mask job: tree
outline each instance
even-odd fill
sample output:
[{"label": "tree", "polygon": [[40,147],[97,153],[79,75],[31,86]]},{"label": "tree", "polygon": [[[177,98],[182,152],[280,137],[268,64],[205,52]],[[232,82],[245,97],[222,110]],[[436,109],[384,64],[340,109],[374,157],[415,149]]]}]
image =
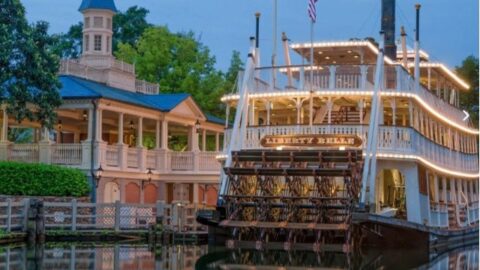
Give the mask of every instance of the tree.
[{"label": "tree", "polygon": [[84,23],[80,22],[71,26],[66,34],[62,33],[60,34],[56,34],[52,35],[53,41],[53,52],[57,55],[62,58],[78,58],[82,52],[83,24]]},{"label": "tree", "polygon": [[478,127],[479,113],[479,59],[473,56],[469,56],[464,59],[461,66],[455,68],[458,75],[463,78],[470,86],[469,92],[464,92],[460,94],[460,107],[468,112],[472,121],[476,127]]},{"label": "tree", "polygon": [[145,30],[138,42],[135,45],[120,43],[116,53],[116,57],[126,62],[135,63],[136,71],[139,78],[152,82],[159,83],[161,92],[168,93],[187,93],[191,94],[200,107],[208,112],[217,115],[222,115],[222,107],[219,101],[224,92],[224,74],[214,68],[215,58],[211,56],[208,48],[194,38],[193,32],[185,33],[173,33],[169,31],[167,27],[152,27]]},{"label": "tree", "polygon": [[51,51],[52,39],[47,33],[48,25],[45,21],[30,25],[26,21],[24,8],[18,0],[8,0],[1,5],[0,13],[0,103],[7,103],[7,112],[19,122],[25,119],[35,120],[47,127],[52,127],[55,122],[56,115],[54,110],[62,103],[59,92],[60,84],[57,75],[59,60]]}]

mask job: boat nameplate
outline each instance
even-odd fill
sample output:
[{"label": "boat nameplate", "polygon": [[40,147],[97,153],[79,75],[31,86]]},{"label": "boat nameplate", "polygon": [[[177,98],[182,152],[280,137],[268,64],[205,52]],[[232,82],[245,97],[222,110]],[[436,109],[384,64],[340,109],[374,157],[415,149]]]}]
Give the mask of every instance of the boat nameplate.
[{"label": "boat nameplate", "polygon": [[361,138],[357,135],[337,134],[312,134],[310,135],[267,135],[262,138],[260,142],[263,147],[304,147],[327,148],[337,148],[346,147],[344,148],[360,147],[363,142]]}]

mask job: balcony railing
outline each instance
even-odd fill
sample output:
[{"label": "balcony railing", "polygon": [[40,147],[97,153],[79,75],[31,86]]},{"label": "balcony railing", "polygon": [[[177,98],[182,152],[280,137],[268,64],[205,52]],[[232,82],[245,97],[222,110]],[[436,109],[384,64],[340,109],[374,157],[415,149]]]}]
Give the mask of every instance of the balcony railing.
[{"label": "balcony railing", "polygon": [[[144,172],[148,169],[164,173],[181,172],[197,172],[219,174],[221,167],[220,163],[215,159],[219,152],[211,152],[193,151],[179,152],[163,150],[149,150],[141,148],[130,148],[126,145],[107,145],[104,143],[98,143],[94,146],[97,152],[95,155],[99,161],[95,158],[96,166],[100,165],[105,169],[137,171]],[[33,163],[40,163],[63,165],[85,169],[89,169],[91,165],[91,143],[79,144],[55,144],[41,143],[39,144],[11,144],[0,148],[0,160],[4,160]]]},{"label": "balcony railing", "polygon": [[[268,94],[297,91],[349,91],[353,90],[360,91],[372,91],[374,83],[375,69],[375,65],[331,65],[329,66],[316,66],[312,69],[308,66],[299,66],[267,67],[257,68],[255,72],[255,78],[251,82],[250,93],[264,94]],[[383,86],[380,90],[386,95],[397,93],[407,96],[410,95],[416,95],[435,111],[462,125],[467,126],[467,123],[463,121],[464,113],[459,109],[438,97],[433,93],[421,85],[417,91],[413,77],[400,65],[394,66],[386,66],[384,72]],[[288,76],[289,73],[293,75]]]},{"label": "balcony railing", "polygon": [[135,84],[135,88],[136,92],[147,94],[154,95],[159,93],[159,86],[158,84],[150,83],[147,82],[142,80],[136,80]]},{"label": "balcony railing", "polygon": [[[478,159],[477,155],[458,152],[437,144],[424,137],[412,128],[391,126],[380,126],[378,134],[378,139],[377,152],[386,155],[384,158],[394,158],[398,155],[403,155],[403,157],[414,156],[422,158],[434,164],[443,168],[458,171],[473,173],[478,173]],[[243,147],[245,149],[261,149],[260,140],[266,135],[286,135],[319,134],[348,134],[357,135],[364,141],[362,146],[365,150],[368,133],[368,126],[364,125],[315,125],[311,127],[307,125],[293,125],[289,126],[268,126],[248,127],[247,129]],[[225,136],[225,141],[228,142],[231,137],[231,129],[226,131]]]}]

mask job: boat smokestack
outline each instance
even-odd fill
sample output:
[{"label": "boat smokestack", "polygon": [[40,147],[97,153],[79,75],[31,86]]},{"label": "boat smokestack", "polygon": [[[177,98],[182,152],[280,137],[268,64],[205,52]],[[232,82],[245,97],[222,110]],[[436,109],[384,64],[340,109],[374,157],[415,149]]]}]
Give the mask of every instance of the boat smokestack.
[{"label": "boat smokestack", "polygon": [[420,85],[420,57],[419,52],[420,48],[419,35],[420,29],[419,31],[420,19],[420,11],[421,5],[416,3],[415,7],[416,11],[416,23],[415,36],[414,51],[415,49],[414,75],[415,81],[416,91],[419,91]]},{"label": "boat smokestack", "polygon": [[408,71],[408,55],[406,41],[406,37],[407,35],[403,26],[401,28],[401,36],[402,54],[402,59],[403,65]]},{"label": "boat smokestack", "polygon": [[420,10],[421,6],[420,4],[416,4],[415,6],[416,10],[416,30],[415,41],[419,42],[419,35],[420,31],[419,27],[420,21]]},{"label": "boat smokestack", "polygon": [[395,6],[396,0],[382,0],[382,9],[381,24],[381,28],[384,33],[384,37],[385,55],[391,59],[396,61],[396,55],[395,32]]},{"label": "boat smokestack", "polygon": [[256,36],[255,34],[256,42],[255,47],[258,48],[259,48],[259,35],[260,19],[260,15],[261,15],[258,11],[256,14],[255,12],[256,22]]}]

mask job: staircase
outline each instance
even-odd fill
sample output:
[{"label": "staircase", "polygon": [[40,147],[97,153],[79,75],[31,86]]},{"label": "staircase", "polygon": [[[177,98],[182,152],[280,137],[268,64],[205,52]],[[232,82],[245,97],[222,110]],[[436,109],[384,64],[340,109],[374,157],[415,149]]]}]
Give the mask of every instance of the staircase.
[{"label": "staircase", "polygon": [[[360,122],[360,113],[355,106],[341,106],[338,111],[332,111],[331,114],[331,123],[334,124],[359,124]],[[328,124],[328,116],[323,119],[323,124]]]},{"label": "staircase", "polygon": [[313,243],[313,248],[337,248],[344,252],[351,242],[351,220],[353,208],[359,194],[362,163],[362,152],[355,150],[340,151],[336,150],[319,151],[307,150],[285,150],[279,151],[263,150],[232,151],[232,166],[223,168],[228,179],[227,194],[223,196],[225,202],[226,218],[219,225],[230,230],[229,246],[245,246],[246,242],[255,243],[256,249],[268,245],[282,245],[286,249],[307,245],[311,249]]}]

